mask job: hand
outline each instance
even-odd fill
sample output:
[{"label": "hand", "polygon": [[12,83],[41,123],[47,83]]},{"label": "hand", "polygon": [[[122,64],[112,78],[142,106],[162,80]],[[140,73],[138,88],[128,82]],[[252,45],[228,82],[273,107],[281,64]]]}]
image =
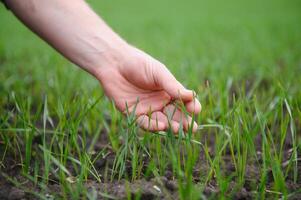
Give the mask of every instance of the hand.
[{"label": "hand", "polygon": [[170,125],[175,133],[179,132],[180,123],[183,123],[184,130],[188,130],[192,123],[194,133],[197,129],[197,125],[190,116],[185,114],[173,104],[174,100],[179,100],[184,103],[187,111],[191,114],[198,114],[201,110],[201,105],[197,99],[196,99],[193,91],[185,89],[183,85],[179,83],[166,67],[161,63],[145,53],[133,47],[129,46],[127,48],[123,48],[120,53],[113,56],[107,56],[109,61],[107,62],[109,66],[104,66],[98,71],[96,76],[101,83],[107,96],[114,101],[116,106],[121,112],[126,113],[128,108],[129,113],[135,111],[138,124],[144,129],[151,131],[162,131],[169,128],[169,118],[170,120]]}]

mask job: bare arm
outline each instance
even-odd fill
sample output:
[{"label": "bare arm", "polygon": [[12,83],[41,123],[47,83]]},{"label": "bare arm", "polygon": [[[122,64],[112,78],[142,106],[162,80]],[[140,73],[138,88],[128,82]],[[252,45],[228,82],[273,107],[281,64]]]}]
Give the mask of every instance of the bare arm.
[{"label": "bare arm", "polygon": [[20,20],[62,54],[67,58],[92,74],[95,74],[95,68],[100,67],[99,64],[104,65],[105,57],[115,52],[113,51],[121,51],[121,48],[126,47],[126,42],[121,39],[118,35],[109,28],[101,18],[97,16],[83,0],[50,0],[9,0],[7,3],[9,7]]}]

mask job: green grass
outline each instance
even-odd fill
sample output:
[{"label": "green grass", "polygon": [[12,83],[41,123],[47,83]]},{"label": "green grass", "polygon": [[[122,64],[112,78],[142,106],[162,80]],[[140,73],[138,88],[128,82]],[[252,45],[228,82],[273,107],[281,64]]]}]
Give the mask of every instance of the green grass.
[{"label": "green grass", "polygon": [[[6,160],[12,157],[21,168],[24,177],[42,191],[38,196],[44,198],[50,181],[59,182],[62,193],[58,197],[76,199],[81,198],[94,199],[97,195],[110,199],[111,194],[88,191],[84,184],[90,178],[100,183],[124,178],[133,181],[143,178],[164,176],[166,170],[171,168],[174,177],[178,182],[178,195],[180,199],[195,199],[206,198],[203,193],[206,186],[216,182],[218,191],[213,198],[231,199],[235,193],[241,189],[247,181],[247,167],[251,164],[259,168],[258,182],[252,184],[253,198],[289,198],[299,191],[291,191],[286,184],[288,180],[300,184],[300,163],[301,133],[301,47],[300,34],[301,4],[298,0],[284,1],[183,1],[111,1],[105,0],[98,3],[90,1],[93,8],[125,39],[165,63],[180,81],[197,92],[203,111],[196,119],[201,126],[199,131],[193,135],[175,137],[171,131],[156,133],[144,133],[136,127],[134,117],[124,118],[104,95],[97,81],[92,77],[71,64],[29,31],[9,12],[0,7],[0,173],[9,181],[29,192],[18,180],[5,174]],[[104,176],[93,165],[99,158],[108,156],[112,151],[116,156],[113,168],[106,167]],[[102,134],[108,134],[109,141],[107,146],[100,151],[93,152],[95,146],[100,140]],[[206,171],[201,171],[197,182],[193,171],[207,165]],[[234,170],[229,174],[224,168],[226,162],[232,162]],[[127,174],[126,165],[131,166],[131,172]],[[204,158],[201,164],[199,160],[200,155]],[[163,191],[168,198],[169,191]],[[230,161],[224,160],[227,154]],[[285,157],[289,150],[291,156]],[[287,140],[291,143],[288,150]],[[129,198],[133,195],[128,191]]]}]

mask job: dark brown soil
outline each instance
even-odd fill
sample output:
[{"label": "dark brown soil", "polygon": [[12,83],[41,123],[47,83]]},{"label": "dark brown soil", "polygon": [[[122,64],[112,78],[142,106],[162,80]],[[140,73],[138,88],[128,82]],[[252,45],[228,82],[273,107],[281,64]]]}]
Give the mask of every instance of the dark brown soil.
[{"label": "dark brown soil", "polygon": [[[144,200],[161,199],[179,199],[178,194],[178,183],[171,170],[167,169],[164,177],[150,177],[144,178],[130,182],[124,179],[109,181],[97,182],[95,178],[91,177],[85,182],[85,186],[91,194],[97,195],[98,199],[110,199],[110,197],[114,197],[118,199],[127,199],[129,194],[133,200],[137,197]],[[44,189],[34,184],[22,175],[21,167],[18,163],[17,158],[13,155],[7,155],[2,168],[0,165],[0,199],[39,199],[39,193],[48,199],[54,199],[63,195],[58,180],[55,175],[50,175],[49,180],[49,184]],[[215,199],[224,195],[229,199],[253,199],[257,197],[256,188],[258,188],[260,181],[260,169],[261,155],[260,151],[261,137],[255,139],[258,146],[257,161],[250,160],[246,168],[245,180],[242,187],[238,187],[234,179],[229,179],[229,191],[222,193],[219,188],[217,182],[214,177],[203,187],[203,195],[208,198]],[[301,162],[298,162],[298,179],[295,184],[291,173],[286,180],[286,186],[288,189],[288,199],[301,199]],[[193,179],[197,185],[205,182],[200,177],[206,177],[209,172],[209,168],[204,153],[201,149],[199,159],[194,168]],[[94,164],[99,173],[105,176],[105,167],[112,168],[115,156],[112,150],[103,158],[97,160]],[[223,156],[223,163],[221,163],[221,170],[227,178],[234,174],[235,168],[231,160],[230,151],[228,150]],[[267,183],[266,194],[268,199],[280,198],[283,196],[273,194],[273,175],[271,170],[267,178]],[[108,145],[108,139],[105,134],[101,134],[100,142],[95,146],[95,152],[104,148],[111,149]],[[289,139],[285,145],[285,159],[289,159],[291,146]],[[214,157],[214,142],[213,138],[207,138],[208,145],[210,145],[210,154]],[[0,151],[4,152],[3,150],[0,142]],[[34,141],[39,144],[39,138]],[[70,167],[70,172],[75,173]],[[284,162],[283,168],[287,167]],[[202,198],[200,193],[200,200]]]}]

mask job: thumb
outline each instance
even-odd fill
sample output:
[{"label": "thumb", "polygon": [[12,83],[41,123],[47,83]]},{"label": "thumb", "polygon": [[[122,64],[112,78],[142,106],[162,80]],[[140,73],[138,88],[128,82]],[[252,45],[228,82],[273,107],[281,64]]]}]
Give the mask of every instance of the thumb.
[{"label": "thumb", "polygon": [[189,90],[184,87],[173,75],[163,64],[160,64],[156,69],[154,75],[154,80],[156,80],[156,83],[168,93],[172,98],[173,99],[179,99],[183,101],[189,101],[193,100],[194,96],[194,94],[192,90]]}]

